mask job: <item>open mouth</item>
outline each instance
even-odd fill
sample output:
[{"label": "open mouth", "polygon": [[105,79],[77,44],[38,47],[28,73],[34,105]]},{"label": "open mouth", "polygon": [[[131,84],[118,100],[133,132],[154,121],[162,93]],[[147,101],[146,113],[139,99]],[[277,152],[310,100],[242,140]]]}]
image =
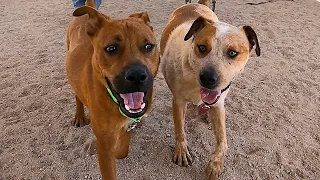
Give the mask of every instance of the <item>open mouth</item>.
[{"label": "open mouth", "polygon": [[114,97],[113,98],[114,102],[115,100],[117,104],[118,103],[120,110],[124,115],[130,118],[138,118],[144,115],[146,111],[148,106],[147,97],[148,92],[135,92],[127,93],[123,94],[119,93],[114,89],[109,81],[107,81],[109,87]]},{"label": "open mouth", "polygon": [[208,106],[215,104],[219,99],[221,95],[221,90],[217,91],[215,91],[205,88],[202,87],[200,91],[202,101],[207,105],[210,105]]},{"label": "open mouth", "polygon": [[145,93],[143,92],[133,92],[135,93],[120,94],[120,97],[123,99],[124,103],[125,110],[132,114],[136,114],[141,112],[145,109],[146,105],[146,103],[144,101],[144,97]]}]

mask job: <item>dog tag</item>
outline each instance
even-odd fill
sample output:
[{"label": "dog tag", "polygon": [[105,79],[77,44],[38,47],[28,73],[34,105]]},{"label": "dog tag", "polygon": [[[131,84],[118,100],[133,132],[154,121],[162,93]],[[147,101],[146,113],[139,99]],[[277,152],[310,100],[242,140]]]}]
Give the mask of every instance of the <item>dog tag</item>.
[{"label": "dog tag", "polygon": [[207,104],[202,104],[201,106],[200,104],[199,111],[199,115],[207,113],[207,112],[210,108],[210,106],[205,105]]},{"label": "dog tag", "polygon": [[137,124],[138,123],[132,123],[132,125],[131,123],[127,129],[127,132],[129,132],[134,129],[136,128]]}]

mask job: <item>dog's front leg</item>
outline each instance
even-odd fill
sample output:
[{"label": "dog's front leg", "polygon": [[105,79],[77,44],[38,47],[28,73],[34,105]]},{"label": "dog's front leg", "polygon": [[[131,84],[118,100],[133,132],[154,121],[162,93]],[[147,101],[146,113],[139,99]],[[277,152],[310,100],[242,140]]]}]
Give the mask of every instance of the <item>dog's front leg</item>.
[{"label": "dog's front leg", "polygon": [[118,138],[115,134],[106,134],[103,136],[97,136],[97,149],[99,165],[102,177],[103,180],[116,180],[116,142]]},{"label": "dog's front leg", "polygon": [[211,120],[213,132],[215,136],[216,140],[216,147],[214,153],[211,155],[209,163],[206,169],[206,173],[209,178],[209,179],[214,180],[218,179],[221,169],[223,166],[224,160],[227,150],[226,126],[225,119],[225,110],[224,105],[220,105],[222,106],[212,107],[210,108],[209,115],[210,120]]},{"label": "dog's front leg", "polygon": [[122,159],[126,157],[127,157],[129,150],[129,148],[131,136],[132,131],[128,132],[123,132],[123,133],[120,137],[118,142],[116,150],[117,152],[116,158],[118,159]]},{"label": "dog's front leg", "polygon": [[178,98],[173,98],[173,118],[174,122],[175,142],[175,146],[174,150],[173,161],[174,163],[179,165],[180,166],[188,166],[191,162],[191,157],[188,151],[187,144],[186,136],[184,128],[184,124],[186,111],[187,106],[186,102],[178,100],[176,99]]}]

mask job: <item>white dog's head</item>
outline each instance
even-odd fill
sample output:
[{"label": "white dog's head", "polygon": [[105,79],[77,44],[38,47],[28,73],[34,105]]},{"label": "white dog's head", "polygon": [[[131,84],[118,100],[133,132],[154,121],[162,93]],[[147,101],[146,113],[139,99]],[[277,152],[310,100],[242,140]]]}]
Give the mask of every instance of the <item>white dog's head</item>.
[{"label": "white dog's head", "polygon": [[194,69],[195,73],[198,77],[200,88],[201,97],[202,101],[208,105],[211,105],[217,102],[223,90],[228,87],[232,80],[242,71],[248,60],[250,53],[254,46],[256,54],[260,57],[260,49],[257,36],[253,29],[249,26],[242,26],[238,28],[228,24],[220,22],[211,22],[201,17],[200,17],[194,21],[184,40],[187,41],[192,41],[193,51],[191,54],[190,63]]}]

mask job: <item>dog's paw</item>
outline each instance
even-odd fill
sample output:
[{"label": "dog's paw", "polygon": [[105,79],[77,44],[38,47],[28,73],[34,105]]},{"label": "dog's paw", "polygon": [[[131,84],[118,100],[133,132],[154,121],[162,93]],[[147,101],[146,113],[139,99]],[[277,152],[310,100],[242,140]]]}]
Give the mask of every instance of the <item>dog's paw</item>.
[{"label": "dog's paw", "polygon": [[90,124],[90,120],[84,117],[85,116],[81,116],[77,117],[77,115],[71,123],[73,123],[71,124],[77,127],[80,127]]},{"label": "dog's paw", "polygon": [[206,169],[205,172],[209,180],[218,180],[221,170],[221,169],[223,165],[223,160],[220,159],[222,158],[217,158],[213,156],[214,157],[211,157],[209,164],[208,164]]},{"label": "dog's paw", "polygon": [[192,164],[192,159],[190,154],[188,150],[187,144],[184,142],[177,143],[179,142],[177,142],[174,149],[173,158],[173,162],[178,165],[181,166],[188,166]]}]

